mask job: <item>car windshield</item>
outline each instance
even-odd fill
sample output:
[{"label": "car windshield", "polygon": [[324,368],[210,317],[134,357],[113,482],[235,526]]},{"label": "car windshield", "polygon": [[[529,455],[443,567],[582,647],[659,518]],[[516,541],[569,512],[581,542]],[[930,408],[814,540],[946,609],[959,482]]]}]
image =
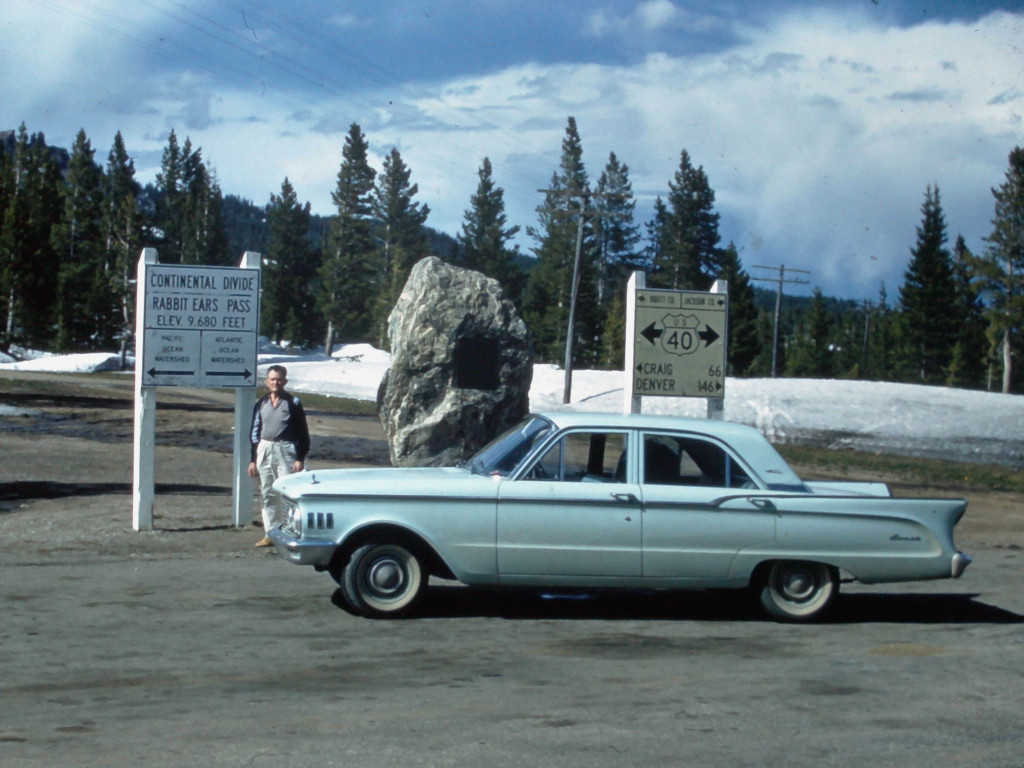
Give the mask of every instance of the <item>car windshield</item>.
[{"label": "car windshield", "polygon": [[531,417],[503,433],[478,452],[468,463],[474,473],[491,475],[508,476],[544,435],[549,433],[553,426],[548,420],[538,417]]}]

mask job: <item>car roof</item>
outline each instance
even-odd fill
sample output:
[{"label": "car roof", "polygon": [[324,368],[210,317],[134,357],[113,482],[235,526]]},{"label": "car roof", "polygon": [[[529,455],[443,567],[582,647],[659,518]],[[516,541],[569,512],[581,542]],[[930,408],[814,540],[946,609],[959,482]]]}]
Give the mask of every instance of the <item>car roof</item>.
[{"label": "car roof", "polygon": [[534,414],[552,422],[558,430],[577,428],[602,429],[646,429],[690,432],[718,439],[730,446],[768,483],[795,486],[802,485],[802,481],[767,439],[756,428],[738,423],[719,420],[651,414],[568,411],[542,412]]},{"label": "car roof", "polygon": [[720,420],[638,413],[618,413],[571,411],[546,412],[534,414],[549,420],[559,428],[588,427],[619,428],[669,429],[685,431],[694,431],[719,437],[723,439],[748,438],[754,435],[763,438],[757,430],[747,425]]}]

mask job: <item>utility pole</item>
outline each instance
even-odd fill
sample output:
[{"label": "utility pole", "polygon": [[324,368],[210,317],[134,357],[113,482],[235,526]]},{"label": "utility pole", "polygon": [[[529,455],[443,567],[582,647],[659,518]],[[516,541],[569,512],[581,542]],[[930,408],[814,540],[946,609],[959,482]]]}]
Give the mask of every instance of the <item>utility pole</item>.
[{"label": "utility pole", "polygon": [[[584,224],[587,213],[586,208],[588,198],[620,198],[624,196],[571,189],[559,190],[539,189],[538,192],[568,197],[579,197],[578,222],[573,267],[570,302],[565,349],[563,403],[568,404],[571,400],[572,376],[572,361],[576,307],[580,280],[580,267]],[[566,215],[572,212],[566,209],[538,208],[536,211],[558,215]],[[605,216],[615,215],[604,213]]]},{"label": "utility pole", "polygon": [[[777,358],[779,342],[779,333],[783,284],[807,284],[809,281],[800,278],[787,280],[785,276],[786,272],[785,266],[773,267],[753,265],[754,268],[778,271],[778,278],[768,278],[754,277],[755,280],[777,283],[777,288],[773,335],[772,366],[771,375],[774,379],[777,375]],[[810,271],[791,268],[790,272],[805,274],[810,274]]]},{"label": "utility pole", "polygon": [[868,372],[868,351],[871,326],[871,319],[875,309],[871,301],[864,299],[861,307],[857,308],[864,314],[864,322],[860,371],[859,378],[864,379]]}]

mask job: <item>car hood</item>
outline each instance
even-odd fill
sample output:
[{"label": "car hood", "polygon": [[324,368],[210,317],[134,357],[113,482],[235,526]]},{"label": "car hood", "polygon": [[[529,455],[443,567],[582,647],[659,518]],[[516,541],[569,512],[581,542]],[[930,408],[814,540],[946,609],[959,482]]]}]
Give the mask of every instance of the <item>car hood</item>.
[{"label": "car hood", "polygon": [[467,493],[493,495],[497,494],[498,478],[474,474],[467,468],[443,467],[439,468],[400,468],[336,469],[305,471],[280,478],[274,484],[274,489],[293,500],[306,496],[365,495],[385,496],[396,495],[424,495],[459,496]]}]

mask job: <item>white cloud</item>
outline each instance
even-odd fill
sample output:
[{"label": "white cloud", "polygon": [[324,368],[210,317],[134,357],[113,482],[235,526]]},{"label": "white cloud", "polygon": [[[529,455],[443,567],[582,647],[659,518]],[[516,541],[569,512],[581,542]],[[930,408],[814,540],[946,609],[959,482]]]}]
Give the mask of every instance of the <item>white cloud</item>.
[{"label": "white cloud", "polygon": [[334,27],[345,29],[358,27],[364,24],[359,18],[352,14],[337,14],[327,19],[327,24]]},{"label": "white cloud", "polygon": [[[742,248],[745,263],[766,259],[812,270],[811,282],[832,290],[874,299],[883,280],[893,296],[904,270],[927,184],[941,187],[952,240],[962,230],[977,249],[991,210],[989,188],[999,182],[1007,153],[1018,136],[1020,102],[1007,96],[1019,62],[995,53],[1011,49],[1005,18],[992,17],[977,26],[929,25],[899,32],[852,25],[835,16],[795,19],[755,35],[727,55],[688,57],[657,54],[632,67],[588,65],[518,65],[485,77],[465,78],[412,96],[409,104],[381,110],[372,130],[363,124],[374,150],[383,154],[391,144],[399,147],[431,211],[431,225],[456,233],[484,156],[490,156],[514,223],[532,224],[538,193],[556,168],[567,115],[578,118],[589,174],[596,179],[611,150],[630,166],[639,195],[664,194],[684,148],[707,171],[722,217],[722,234]],[[327,199],[340,158],[340,140],[306,148],[301,141],[274,145],[283,158],[280,171],[295,163],[315,174],[320,156],[319,200]]]},{"label": "white cloud", "polygon": [[684,29],[691,33],[705,33],[722,29],[723,21],[711,12],[695,13],[668,0],[646,0],[637,5],[629,13],[616,15],[605,9],[598,9],[588,14],[584,21],[584,34],[600,39],[617,35],[626,40],[650,42],[650,35]]},{"label": "white cloud", "polygon": [[[492,77],[468,79],[419,103],[442,122],[478,125],[473,136],[463,138],[494,159],[535,137],[508,134],[511,122],[502,113],[513,108],[520,124],[531,115],[575,115],[580,127],[589,173],[596,178],[611,150],[631,166],[635,191],[664,194],[683,147],[706,169],[723,217],[723,231],[752,257],[762,250],[780,261],[815,271],[811,281],[872,298],[884,279],[891,294],[902,276],[927,184],[941,187],[951,241],[961,231],[980,249],[991,204],[989,188],[999,182],[1006,155],[1019,136],[1021,100],[1010,85],[1019,81],[1021,58],[1014,37],[1015,16],[993,15],[974,25],[930,24],[904,30],[886,30],[824,14],[809,18],[792,17],[772,29],[747,32],[749,40],[726,55],[687,57],[658,54],[630,67],[578,66],[509,69]],[[556,168],[558,139],[549,130],[535,135],[548,145],[534,150],[546,156],[548,176]]]},{"label": "white cloud", "polygon": [[599,9],[588,14],[584,21],[584,32],[592,37],[603,38],[612,31],[617,21],[609,15],[604,9]]},{"label": "white cloud", "polygon": [[659,29],[679,23],[684,17],[683,12],[673,3],[668,0],[648,0],[639,4],[635,12],[636,17],[645,29],[650,30]]},{"label": "white cloud", "polygon": [[[642,225],[654,195],[664,195],[684,147],[707,172],[722,218],[722,235],[741,246],[744,263],[780,263],[814,270],[810,279],[830,292],[873,299],[883,278],[893,297],[915,236],[926,185],[939,184],[952,240],[961,231],[977,251],[991,219],[991,187],[1001,182],[1010,148],[1021,142],[1024,90],[1019,15],[994,14],[971,24],[934,22],[904,29],[879,27],[870,14],[823,13],[779,18],[767,26],[734,29],[741,42],[714,53],[692,54],[669,45],[630,64],[522,63],[441,83],[391,82],[374,92],[348,90],[339,71],[312,95],[276,70],[191,57],[202,41],[160,39],[172,5],[137,6],[110,1],[67,4],[16,2],[0,31],[0,68],[24,76],[5,79],[0,128],[14,128],[21,121],[67,147],[83,125],[102,159],[120,129],[144,181],[152,180],[169,128],[189,137],[216,169],[223,189],[264,204],[287,176],[318,213],[329,213],[344,138],[352,121],[361,124],[376,159],[397,145],[432,212],[428,224],[457,233],[483,157],[491,157],[497,183],[505,188],[510,224],[533,225],[539,194],[556,169],[567,116],[577,117],[590,178],[597,179],[611,150],[630,167]],[[698,25],[686,10],[665,0],[652,0],[623,15],[595,11],[586,19],[590,35],[640,38],[642,30]],[[327,24],[352,25],[357,19],[334,17]]]}]

